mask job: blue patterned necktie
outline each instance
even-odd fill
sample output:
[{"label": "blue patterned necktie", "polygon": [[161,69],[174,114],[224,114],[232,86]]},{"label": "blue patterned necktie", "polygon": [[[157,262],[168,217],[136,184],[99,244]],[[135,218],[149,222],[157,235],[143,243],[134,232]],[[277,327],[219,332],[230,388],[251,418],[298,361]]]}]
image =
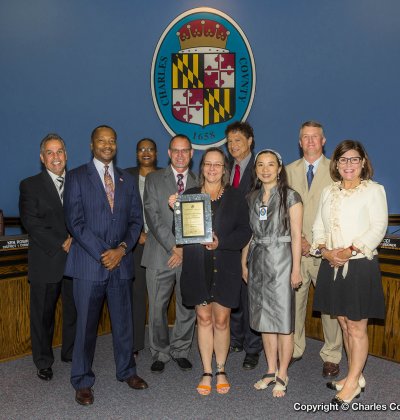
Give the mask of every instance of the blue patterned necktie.
[{"label": "blue patterned necktie", "polygon": [[314,176],[313,169],[314,167],[311,163],[308,168],[308,170],[306,175],[307,177],[308,189],[310,189],[312,181],[313,181]]}]

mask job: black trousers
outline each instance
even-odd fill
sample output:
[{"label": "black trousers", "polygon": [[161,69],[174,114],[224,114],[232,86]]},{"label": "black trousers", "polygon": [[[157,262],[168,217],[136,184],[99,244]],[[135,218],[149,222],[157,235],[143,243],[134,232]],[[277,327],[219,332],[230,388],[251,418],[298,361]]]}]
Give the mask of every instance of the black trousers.
[{"label": "black trousers", "polygon": [[55,310],[60,293],[62,297],[62,315],[63,319],[62,330],[62,340],[61,357],[68,359],[72,359],[73,346],[75,337],[76,325],[76,311],[73,296],[73,280],[68,278],[64,278],[59,283],[30,284],[30,321],[31,337],[33,361],[38,369],[43,369],[51,367],[54,362],[54,357],[52,347],[55,319]]},{"label": "black trousers", "polygon": [[262,339],[260,334],[250,328],[249,321],[248,296],[247,284],[242,280],[240,302],[240,306],[232,310],[230,320],[231,342],[231,346],[243,347],[246,353],[260,353],[263,348]]},{"label": "black trousers", "polygon": [[132,294],[133,301],[132,304],[133,328],[134,340],[134,352],[144,349],[145,335],[146,309],[146,298],[147,294],[146,279],[146,269],[141,266],[141,262],[144,246],[139,244],[137,244],[133,252],[135,268],[135,277],[133,281]]}]

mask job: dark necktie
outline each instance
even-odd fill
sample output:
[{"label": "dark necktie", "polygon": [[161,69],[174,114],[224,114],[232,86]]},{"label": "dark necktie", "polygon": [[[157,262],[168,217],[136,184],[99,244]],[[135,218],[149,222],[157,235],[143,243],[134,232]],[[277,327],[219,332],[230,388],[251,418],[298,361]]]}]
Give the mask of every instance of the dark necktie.
[{"label": "dark necktie", "polygon": [[184,184],[182,178],[183,180],[183,174],[178,174],[177,176],[177,180],[178,194],[181,195],[184,191]]},{"label": "dark necktie", "polygon": [[308,188],[310,189],[312,181],[313,181],[314,176],[313,169],[314,167],[311,163],[308,168],[307,175],[306,173],[307,178]]},{"label": "dark necktie", "polygon": [[108,167],[109,169],[108,164],[103,167],[105,168],[104,179],[105,189],[108,201],[110,205],[111,211],[113,211],[114,201],[114,184],[111,175],[109,174]]},{"label": "dark necktie", "polygon": [[237,164],[235,166],[235,171],[232,185],[234,188],[238,188],[239,187],[240,179],[240,166],[241,165]]},{"label": "dark necktie", "polygon": [[64,177],[60,176],[56,178],[59,184],[58,188],[58,192],[61,200],[63,203],[63,199],[64,183]]}]

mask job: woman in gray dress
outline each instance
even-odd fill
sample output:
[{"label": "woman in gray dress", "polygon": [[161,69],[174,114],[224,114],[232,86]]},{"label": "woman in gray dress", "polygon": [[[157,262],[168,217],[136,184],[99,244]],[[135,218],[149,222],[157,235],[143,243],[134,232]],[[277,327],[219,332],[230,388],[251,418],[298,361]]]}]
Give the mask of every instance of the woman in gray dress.
[{"label": "woman in gray dress", "polygon": [[303,209],[300,195],[288,187],[286,173],[280,154],[267,148],[256,155],[254,166],[255,176],[255,187],[248,197],[250,222],[253,235],[249,243],[242,252],[243,277],[248,283],[250,327],[262,333],[263,343],[268,365],[268,372],[254,386],[257,390],[265,389],[274,383],[273,397],[284,397],[288,383],[287,369],[293,353],[294,307],[294,289],[301,286],[302,280],[300,272],[302,215]]}]

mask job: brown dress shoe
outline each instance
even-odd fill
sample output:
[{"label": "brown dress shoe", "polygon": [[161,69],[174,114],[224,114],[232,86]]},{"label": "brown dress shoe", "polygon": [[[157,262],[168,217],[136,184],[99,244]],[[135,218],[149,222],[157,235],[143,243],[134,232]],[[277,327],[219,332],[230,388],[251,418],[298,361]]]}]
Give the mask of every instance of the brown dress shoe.
[{"label": "brown dress shoe", "polygon": [[147,389],[148,387],[148,385],[143,379],[136,375],[134,375],[125,380],[125,381],[129,386],[130,387],[137,390]]},{"label": "brown dress shoe", "polygon": [[82,405],[89,405],[93,404],[94,399],[93,392],[91,388],[84,388],[82,389],[76,390],[76,394],[75,398],[76,402]]},{"label": "brown dress shoe", "polygon": [[288,367],[292,366],[295,362],[300,361],[302,358],[302,356],[298,356],[300,357],[292,357],[289,363]]},{"label": "brown dress shoe", "polygon": [[325,378],[333,378],[337,376],[338,376],[340,370],[339,368],[339,364],[334,363],[330,362],[324,362],[323,365],[323,369],[322,376]]}]

